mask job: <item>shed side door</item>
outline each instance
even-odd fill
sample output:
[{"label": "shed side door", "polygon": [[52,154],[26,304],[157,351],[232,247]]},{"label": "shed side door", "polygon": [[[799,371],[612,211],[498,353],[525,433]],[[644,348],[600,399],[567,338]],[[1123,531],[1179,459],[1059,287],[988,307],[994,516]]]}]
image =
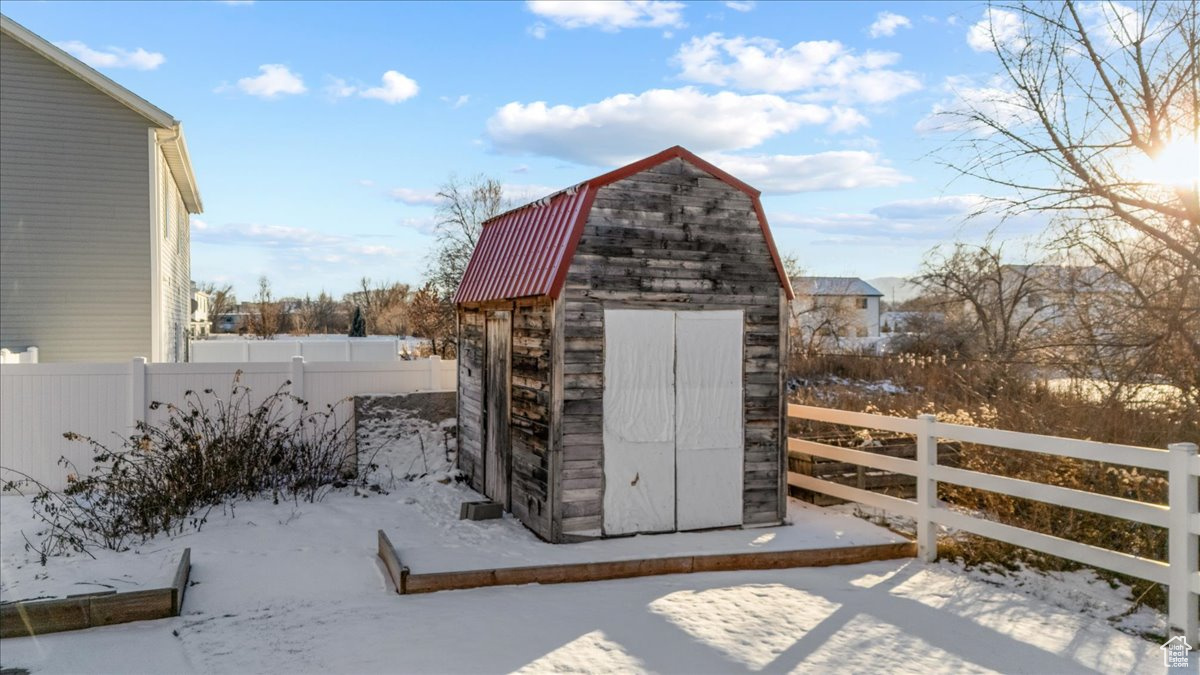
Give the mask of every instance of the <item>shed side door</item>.
[{"label": "shed side door", "polygon": [[743,312],[739,311],[682,311],[676,313],[676,354],[675,358],[677,515],[678,530],[686,530],[741,525],[743,521],[743,473],[744,459],[743,408]]},{"label": "shed side door", "polygon": [[486,407],[485,496],[509,509],[509,485],[511,449],[510,422],[511,350],[511,312],[507,311],[487,312],[486,327]]},{"label": "shed side door", "polygon": [[603,419],[604,471],[603,528],[606,535],[675,530],[675,399],[674,386],[675,314],[670,311],[633,310],[605,310]]}]

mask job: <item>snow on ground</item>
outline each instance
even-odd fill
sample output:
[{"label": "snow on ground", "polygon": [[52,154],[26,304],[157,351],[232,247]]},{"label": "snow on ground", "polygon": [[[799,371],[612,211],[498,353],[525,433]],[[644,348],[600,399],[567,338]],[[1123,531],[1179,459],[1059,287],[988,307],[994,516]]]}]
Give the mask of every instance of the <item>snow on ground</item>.
[{"label": "snow on ground", "polygon": [[[255,502],[238,506],[234,517],[214,516],[202,531],[154,542],[117,557],[54,559],[45,569],[22,557],[19,527],[29,518],[26,499],[1,497],[4,583],[33,589],[32,575],[45,573],[60,582],[79,576],[94,580],[121,576],[138,558],[173,560],[185,545],[193,548],[192,582],[180,618],[4,641],[0,665],[40,672],[531,672],[786,672],[790,671],[969,672],[1157,672],[1162,661],[1156,645],[1115,630],[1084,612],[1049,605],[1010,586],[966,575],[959,566],[900,560],[839,567],[678,575],[582,584],[490,588],[410,596],[394,595],[375,555],[375,529],[385,528],[401,550],[417,542],[462,540],[443,551],[449,561],[468,551],[499,564],[542,547],[568,552],[579,545],[544,545],[509,518],[477,523],[453,520],[459,502],[479,496],[458,484],[412,481],[387,494],[336,492],[317,504]],[[871,526],[862,521],[810,507],[793,513],[834,527]],[[726,533],[642,537],[584,545],[602,547]]]},{"label": "snow on ground", "polygon": [[[1169,384],[1135,383],[1127,387],[1120,397],[1123,404],[1129,407],[1142,408],[1150,406],[1179,405],[1185,403],[1184,395],[1179,388]],[[1075,393],[1090,401],[1100,402],[1111,396],[1116,384],[1110,381],[1100,379],[1059,377],[1047,379],[1047,385],[1051,391],[1065,393]]]},{"label": "snow on ground", "polygon": [[[420,571],[681,554],[893,542],[895,535],[851,515],[793,502],[788,527],[646,536],[561,546],[545,545],[512,518],[478,522],[457,520],[459,503],[482,498],[451,478],[441,424],[416,423],[406,440],[377,434],[365,446],[379,449],[383,492],[338,489],[316,504],[252,502],[213,514],[202,531],[155,539],[123,554],[53,558],[43,567],[22,545],[36,528],[27,498],[0,496],[0,583],[4,600],[66,594],[99,587],[158,586],[166,581],[184,547],[192,547],[192,579],[181,617],[30,638],[4,640],[0,666],[42,672],[288,672],[656,672],[675,673],[744,672],[1160,672],[1158,645],[1118,631],[1099,619],[1120,605],[1119,593],[1100,603],[1080,598],[1076,581],[1032,583],[1032,577],[992,577],[947,563],[930,565],[904,560],[825,568],[676,575],[579,584],[488,588],[407,596],[395,595],[376,555],[376,529],[385,529],[406,563]],[[392,480],[412,473],[406,467],[433,462],[416,481]]]}]

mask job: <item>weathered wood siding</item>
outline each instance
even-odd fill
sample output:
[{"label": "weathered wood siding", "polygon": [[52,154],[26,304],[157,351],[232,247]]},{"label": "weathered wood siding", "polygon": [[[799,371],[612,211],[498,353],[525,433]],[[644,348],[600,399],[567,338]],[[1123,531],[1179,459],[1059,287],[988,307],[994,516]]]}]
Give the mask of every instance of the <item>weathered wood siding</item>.
[{"label": "weathered wood siding", "polygon": [[737,309],[744,310],[744,423],[745,443],[743,523],[772,523],[782,520],[781,363],[781,284],[749,196],[682,160],[676,159],[599,189],[568,275],[561,299],[564,305],[561,495],[559,515],[563,535],[600,534],[603,490],[603,436],[604,308],[696,310]]},{"label": "weathered wood siding", "polygon": [[551,513],[549,489],[550,446],[551,334],[553,319],[551,306],[547,304],[515,307],[512,316],[511,446],[511,512],[542,538],[551,539]]},{"label": "weathered wood siding", "polygon": [[152,161],[148,122],[138,114],[5,34],[0,41],[0,222],[0,346],[20,350],[32,345],[40,348],[40,360],[68,362],[126,361],[136,356],[151,357]]},{"label": "weathered wood siding", "polygon": [[458,467],[468,478],[468,484],[478,492],[483,493],[483,395],[485,347],[484,342],[484,314],[481,310],[458,308],[459,335],[458,346]]},{"label": "weathered wood siding", "polygon": [[[553,313],[551,304],[493,303],[488,308],[503,307],[512,311],[510,406],[510,461],[509,496],[512,513],[534,532],[546,539],[554,539],[551,529],[550,464],[551,341]],[[488,442],[484,436],[487,426],[483,411],[489,374],[485,373],[487,348],[485,334],[486,309],[460,306],[458,310],[459,326],[459,467],[468,477],[468,484],[477,491],[484,493],[484,453]]]}]

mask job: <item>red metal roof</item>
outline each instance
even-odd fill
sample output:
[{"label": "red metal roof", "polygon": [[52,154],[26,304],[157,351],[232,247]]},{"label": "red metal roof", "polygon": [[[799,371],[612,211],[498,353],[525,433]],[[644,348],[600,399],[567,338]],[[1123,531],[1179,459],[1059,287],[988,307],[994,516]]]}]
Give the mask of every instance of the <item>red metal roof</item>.
[{"label": "red metal roof", "polygon": [[758,191],[681,147],[676,146],[537,201],[499,215],[485,222],[466,270],[454,297],[455,304],[528,297],[558,298],[597,191],[603,186],[623,179],[674,158],[681,158],[747,194],[751,200],[779,277],[789,299],[794,298],[791,286],[773,241],[760,201]]}]

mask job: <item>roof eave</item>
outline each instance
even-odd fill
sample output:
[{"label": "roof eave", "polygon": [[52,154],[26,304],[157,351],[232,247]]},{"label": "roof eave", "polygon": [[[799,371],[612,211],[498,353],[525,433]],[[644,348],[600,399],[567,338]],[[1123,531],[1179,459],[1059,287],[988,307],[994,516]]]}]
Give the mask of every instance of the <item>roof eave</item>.
[{"label": "roof eave", "polygon": [[156,125],[163,128],[174,128],[178,123],[172,116],[89,66],[6,16],[0,14],[0,31],[118,101]]},{"label": "roof eave", "polygon": [[171,128],[156,130],[156,137],[161,145],[171,148],[174,152],[163,154],[180,190],[181,196],[189,213],[198,214],[203,212],[203,205],[191,163],[181,122]]}]

